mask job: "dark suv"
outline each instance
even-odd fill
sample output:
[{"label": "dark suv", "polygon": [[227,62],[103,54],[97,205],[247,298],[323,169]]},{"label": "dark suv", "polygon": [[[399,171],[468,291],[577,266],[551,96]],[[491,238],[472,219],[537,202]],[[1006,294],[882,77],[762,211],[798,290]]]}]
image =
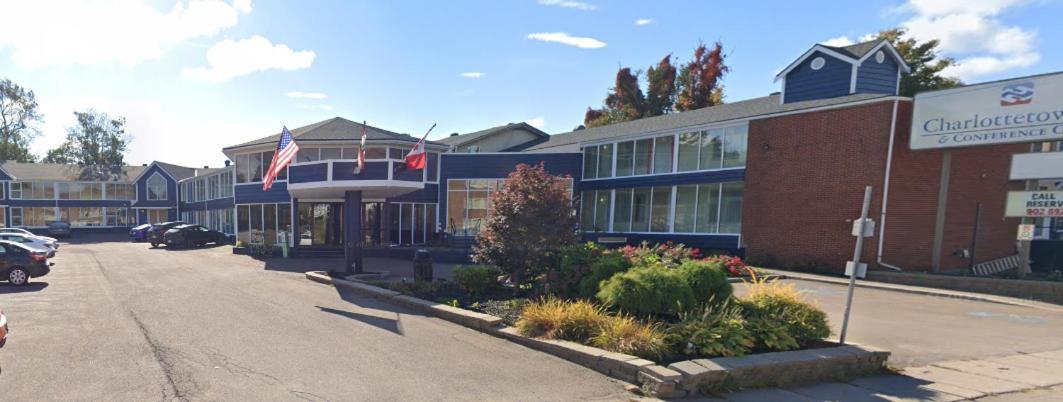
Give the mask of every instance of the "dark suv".
[{"label": "dark suv", "polygon": [[10,285],[21,286],[29,283],[30,278],[40,277],[49,273],[52,263],[48,262],[48,258],[46,253],[31,249],[21,244],[8,241],[0,241],[0,278],[7,280]]},{"label": "dark suv", "polygon": [[218,231],[212,230],[200,225],[179,225],[167,231],[164,235],[164,240],[168,247],[178,248],[182,247],[187,248],[203,246],[208,243],[213,243],[217,245],[228,244],[228,238],[225,234]]},{"label": "dark suv", "polygon": [[174,221],[172,222],[167,222],[154,224],[147,232],[147,240],[153,248],[158,246],[160,244],[164,244],[164,234],[169,230],[177,226],[186,224],[185,222],[179,221]]}]

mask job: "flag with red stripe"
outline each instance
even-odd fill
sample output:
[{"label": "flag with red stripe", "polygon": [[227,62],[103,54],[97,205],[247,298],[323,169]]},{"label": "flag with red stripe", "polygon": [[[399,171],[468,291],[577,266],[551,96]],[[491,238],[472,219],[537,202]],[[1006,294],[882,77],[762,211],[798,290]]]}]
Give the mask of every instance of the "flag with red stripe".
[{"label": "flag with red stripe", "polygon": [[434,123],[433,125],[424,136],[415,145],[405,158],[406,168],[410,170],[417,170],[424,169],[427,163],[425,149],[425,141],[430,132],[434,129],[435,125]]},{"label": "flag with red stripe", "polygon": [[263,178],[263,191],[269,190],[276,178],[296,157],[299,147],[286,127],[283,127],[281,135],[275,152],[272,160]]}]

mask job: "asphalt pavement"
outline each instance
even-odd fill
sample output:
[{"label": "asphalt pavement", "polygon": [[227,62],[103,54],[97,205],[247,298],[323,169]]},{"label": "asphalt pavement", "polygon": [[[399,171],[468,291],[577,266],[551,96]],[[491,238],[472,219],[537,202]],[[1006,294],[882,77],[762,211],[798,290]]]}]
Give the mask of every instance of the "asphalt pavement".
[{"label": "asphalt pavement", "polygon": [[150,249],[149,245],[112,242],[63,245],[54,259],[53,272],[22,289],[0,283],[0,307],[10,319],[11,336],[0,354],[0,401],[67,400],[150,401],[162,400],[627,400],[624,384],[577,365],[476,331],[306,280],[302,273],[313,260],[264,262],[232,254],[229,247],[183,250]]}]

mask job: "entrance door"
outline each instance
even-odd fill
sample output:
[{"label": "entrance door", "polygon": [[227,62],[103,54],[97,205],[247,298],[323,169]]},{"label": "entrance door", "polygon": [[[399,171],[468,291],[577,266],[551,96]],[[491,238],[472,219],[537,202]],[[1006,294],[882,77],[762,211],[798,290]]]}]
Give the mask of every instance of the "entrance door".
[{"label": "entrance door", "polygon": [[300,237],[299,238],[299,245],[304,246],[336,247],[343,247],[343,228],[342,203],[300,203],[298,212]]}]

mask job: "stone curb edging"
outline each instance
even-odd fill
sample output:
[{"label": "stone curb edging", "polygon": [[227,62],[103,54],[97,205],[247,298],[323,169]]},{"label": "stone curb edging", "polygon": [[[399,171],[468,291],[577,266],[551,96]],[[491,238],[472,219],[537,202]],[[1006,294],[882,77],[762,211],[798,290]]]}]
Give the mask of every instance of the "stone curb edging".
[{"label": "stone curb edging", "polygon": [[768,353],[739,357],[689,360],[673,363],[666,367],[638,357],[605,350],[569,341],[533,338],[520,335],[514,327],[504,326],[501,318],[404,295],[398,292],[359,282],[330,277],[325,272],[305,272],[307,279],[320,283],[347,288],[369,297],[388,301],[529,347],[584,366],[616,379],[638,385],[645,394],[663,398],[684,397],[700,393],[712,394],[736,388],[791,385],[826,380],[834,380],[883,371],[890,352],[867,347],[852,345],[795,351]]},{"label": "stone curb edging", "polygon": [[[1007,305],[1034,308],[1051,311],[1063,311],[1063,307],[1056,306],[1041,302],[1008,297],[934,288],[878,282],[871,280],[864,279],[857,281],[856,287],[859,287],[921,295],[985,302]],[[843,285],[848,285],[848,279],[820,275],[764,269],[769,271],[779,279],[805,280],[816,282]]]}]

